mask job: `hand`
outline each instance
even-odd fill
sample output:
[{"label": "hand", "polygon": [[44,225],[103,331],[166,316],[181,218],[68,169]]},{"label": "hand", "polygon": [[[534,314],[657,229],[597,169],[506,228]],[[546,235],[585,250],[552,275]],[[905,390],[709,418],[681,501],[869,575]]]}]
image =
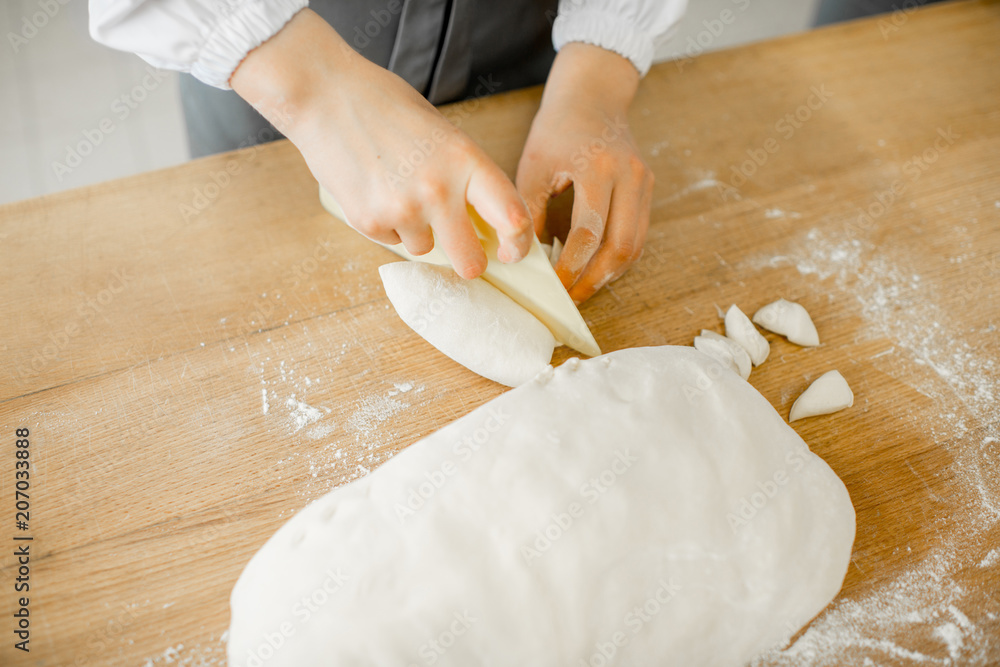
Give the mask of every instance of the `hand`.
[{"label": "hand", "polygon": [[574,198],[570,230],[555,270],[577,304],[587,299],[609,282],[619,277],[640,257],[649,223],[653,176],[634,143],[625,117],[640,78],[631,62],[615,53],[583,43],[569,43],[560,50],[546,84],[541,105],[535,117],[518,167],[516,183],[533,216],[536,234],[545,237],[547,202],[573,184]]},{"label": "hand", "polygon": [[465,209],[467,201],[497,232],[500,240],[499,257],[504,262],[517,261],[528,253],[533,234],[530,213],[508,177],[480,148],[399,77],[357,55],[322,18],[305,8],[272,38],[250,53],[233,74],[230,84],[298,147],[315,177],[338,201],[351,225],[367,237],[385,244],[401,243],[415,256],[431,251],[436,238],[461,277],[472,278],[482,273],[488,263]]}]

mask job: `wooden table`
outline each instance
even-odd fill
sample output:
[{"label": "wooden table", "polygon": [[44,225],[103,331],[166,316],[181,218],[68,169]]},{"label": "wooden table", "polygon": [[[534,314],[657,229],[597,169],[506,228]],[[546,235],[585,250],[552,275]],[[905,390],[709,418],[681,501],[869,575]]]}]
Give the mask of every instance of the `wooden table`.
[{"label": "wooden table", "polygon": [[[446,360],[399,321],[383,294],[375,267],[395,257],[334,221],[318,205],[316,185],[293,146],[283,142],[0,208],[0,280],[4,294],[0,336],[3,530],[2,665],[195,665],[223,663],[229,592],[246,561],[279,526],[310,500],[370,472],[396,452],[505,390]],[[637,140],[658,178],[645,257],[630,273],[581,308],[603,348],[689,343],[702,327],[721,330],[717,309],[737,302],[747,313],[782,295],[809,308],[825,344],[804,350],[772,336],[772,356],[750,379],[783,415],[811,378],[837,367],[856,390],[856,406],[840,414],[798,422],[793,426],[845,481],[857,510],[857,537],[843,592],[792,648],[766,658],[765,664],[897,663],[986,664],[1000,662],[1000,334],[1000,3],[952,4],[845,25],[655,67],[643,84],[631,115]],[[533,89],[451,107],[447,112],[512,174],[541,91]],[[30,544],[30,655],[12,649],[16,546]],[[14,529],[15,434],[15,428],[30,429],[30,527]]]}]

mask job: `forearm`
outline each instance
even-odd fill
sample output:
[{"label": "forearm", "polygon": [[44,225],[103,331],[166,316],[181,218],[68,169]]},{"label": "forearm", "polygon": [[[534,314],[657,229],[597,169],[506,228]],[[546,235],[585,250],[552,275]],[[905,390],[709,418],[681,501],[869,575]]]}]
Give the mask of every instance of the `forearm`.
[{"label": "forearm", "polygon": [[292,138],[297,127],[304,123],[315,103],[316,97],[331,89],[343,88],[358,68],[370,64],[354,52],[346,42],[320,17],[307,7],[295,15],[283,29],[262,45],[250,52],[234,72],[230,80],[231,87],[281,131]]},{"label": "forearm", "polygon": [[638,72],[629,60],[611,51],[585,43],[575,42],[566,45],[558,52],[543,93],[542,107],[579,112],[581,104],[610,116],[624,114],[628,109],[637,91],[640,78]]}]

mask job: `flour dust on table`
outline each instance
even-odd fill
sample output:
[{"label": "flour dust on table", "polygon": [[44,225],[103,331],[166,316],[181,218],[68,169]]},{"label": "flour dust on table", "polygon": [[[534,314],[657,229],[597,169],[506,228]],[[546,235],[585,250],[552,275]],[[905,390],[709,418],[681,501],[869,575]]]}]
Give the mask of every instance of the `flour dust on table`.
[{"label": "flour dust on table", "polygon": [[855,514],[844,484],[747,382],[709,357],[690,348],[666,346],[623,350],[585,361],[573,359],[500,396],[408,448],[368,476],[328,493],[285,524],[250,561],[233,590],[228,658],[231,666],[398,665],[594,666],[599,665],[742,665],[760,652],[787,639],[825,607],[841,589],[855,534]]}]

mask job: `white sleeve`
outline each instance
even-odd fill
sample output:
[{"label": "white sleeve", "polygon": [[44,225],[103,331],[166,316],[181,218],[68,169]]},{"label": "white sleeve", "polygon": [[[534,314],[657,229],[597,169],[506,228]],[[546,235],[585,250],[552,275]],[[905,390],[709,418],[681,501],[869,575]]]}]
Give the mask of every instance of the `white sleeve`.
[{"label": "white sleeve", "polygon": [[308,5],[308,0],[90,0],[90,32],[93,39],[112,48],[135,53],[155,67],[189,72],[203,82],[222,89],[229,89],[229,77],[247,54],[275,34],[300,10]]},{"label": "white sleeve", "polygon": [[685,11],[688,0],[560,0],[557,17],[553,25],[553,43],[556,51],[569,42],[582,42],[595,45],[617,53],[629,59],[644,77],[653,61],[655,47],[666,39]]}]

